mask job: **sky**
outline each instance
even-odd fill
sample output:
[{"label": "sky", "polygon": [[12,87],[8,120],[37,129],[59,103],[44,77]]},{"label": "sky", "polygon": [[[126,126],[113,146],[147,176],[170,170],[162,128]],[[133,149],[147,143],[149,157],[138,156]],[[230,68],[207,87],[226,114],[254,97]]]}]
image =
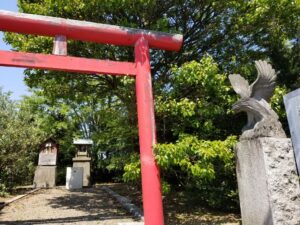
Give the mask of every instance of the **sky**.
[{"label": "sky", "polygon": [[[4,92],[8,92],[8,91],[12,92],[11,99],[15,100],[19,100],[21,99],[23,95],[29,95],[28,89],[23,80],[24,80],[23,68],[6,67],[0,66],[0,87],[2,87]],[[17,12],[18,11],[17,4],[17,0],[0,0],[0,8],[1,10],[5,10]],[[3,32],[0,32],[0,50],[11,50],[12,48],[11,46],[4,43],[3,40]]]}]

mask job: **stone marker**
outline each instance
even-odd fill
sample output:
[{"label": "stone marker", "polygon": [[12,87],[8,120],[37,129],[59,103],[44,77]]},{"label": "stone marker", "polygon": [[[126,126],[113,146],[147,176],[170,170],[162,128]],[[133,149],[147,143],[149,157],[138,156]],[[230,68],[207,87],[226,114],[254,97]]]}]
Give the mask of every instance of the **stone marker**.
[{"label": "stone marker", "polygon": [[243,111],[247,113],[248,119],[248,124],[244,126],[240,141],[237,145],[235,150],[236,156],[238,186],[242,219],[242,225],[300,225],[300,193],[299,180],[297,175],[294,155],[291,140],[286,137],[278,118],[277,114],[273,111],[268,102],[273,94],[275,86],[276,73],[268,63],[264,61],[255,61],[258,76],[253,84],[249,85],[245,79],[239,75],[234,74],[229,76],[230,81],[234,89],[242,98],[233,105],[233,111],[238,112]]},{"label": "stone marker", "polygon": [[35,172],[34,181],[34,186],[39,187],[54,187],[56,184],[56,176],[57,174],[56,169],[57,157],[58,149],[58,145],[54,139],[50,138],[49,138],[41,144],[39,156],[38,165]]},{"label": "stone marker", "polygon": [[297,166],[298,172],[298,176],[300,173],[300,88],[296,90],[292,92],[291,92],[284,96],[284,102],[286,110],[288,122],[292,140],[293,145],[294,149]]},{"label": "stone marker", "polygon": [[81,189],[83,186],[83,168],[79,167],[67,167],[66,176],[66,189],[70,190],[77,189]]},{"label": "stone marker", "polygon": [[89,148],[93,145],[93,141],[89,139],[77,139],[73,141],[73,144],[76,145],[77,149],[77,152],[76,157],[73,158],[73,167],[82,167],[83,169],[83,186],[85,187],[90,185],[90,175],[91,159],[89,156]]}]

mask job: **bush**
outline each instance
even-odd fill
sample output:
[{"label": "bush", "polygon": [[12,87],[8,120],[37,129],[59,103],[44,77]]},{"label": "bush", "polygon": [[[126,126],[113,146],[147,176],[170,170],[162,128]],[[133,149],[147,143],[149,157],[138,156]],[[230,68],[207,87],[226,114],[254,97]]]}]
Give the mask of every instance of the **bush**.
[{"label": "bush", "polygon": [[0,183],[0,197],[6,197],[8,194],[8,190],[6,186],[5,185],[5,184]]},{"label": "bush", "polygon": [[235,173],[234,168],[235,170],[233,147],[237,141],[235,136],[230,136],[224,141],[213,141],[199,140],[197,137],[188,135],[181,135],[178,141],[174,144],[158,144],[156,147],[156,158],[161,170],[162,177],[166,182],[171,183],[174,188],[184,189],[187,191],[192,192],[197,201],[204,203],[213,208],[224,209],[234,209],[237,205],[237,191]]},{"label": "bush", "polygon": [[[231,210],[237,209],[237,193],[234,158],[233,148],[237,141],[236,136],[231,136],[223,141],[211,141],[199,140],[197,137],[188,135],[181,135],[178,141],[174,144],[158,144],[155,149],[157,163],[160,167],[161,173],[163,193],[167,195],[171,188],[176,189],[183,190],[189,193],[195,198],[198,203],[206,204],[208,206],[216,209]],[[131,156],[131,162],[125,165],[123,179],[127,182],[140,182],[140,161],[138,155]]]}]

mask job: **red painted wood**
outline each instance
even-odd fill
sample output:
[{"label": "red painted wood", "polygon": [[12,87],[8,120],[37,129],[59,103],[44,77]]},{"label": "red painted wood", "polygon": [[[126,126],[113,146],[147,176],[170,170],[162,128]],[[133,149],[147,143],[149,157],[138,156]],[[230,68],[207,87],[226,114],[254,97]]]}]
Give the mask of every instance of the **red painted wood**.
[{"label": "red painted wood", "polygon": [[152,86],[150,64],[149,47],[146,39],[142,38],[137,41],[135,48],[135,58],[137,71],[136,80],[136,88],[137,104],[138,120],[139,136],[140,152],[141,164],[142,184],[143,202],[145,225],[164,225],[163,211],[162,198],[159,169],[155,161],[153,148],[156,143],[156,132],[154,112],[154,107],[152,91]]},{"label": "red painted wood", "polygon": [[40,54],[18,52],[2,51],[0,49],[0,66],[20,67],[40,69],[55,70],[83,73],[90,74],[100,74],[123,75],[135,75],[136,73],[135,63],[125,62],[120,62],[105,60],[90,59],[77,57],[63,56],[54,55]]},{"label": "red painted wood", "polygon": [[134,46],[138,39],[143,36],[148,42],[150,47],[167,50],[179,51],[182,44],[183,36],[178,34],[173,35],[168,33],[159,32],[116,26],[90,22],[73,20],[37,15],[11,12],[0,10],[0,30],[28,34],[33,34],[45,36],[50,36],[63,35],[70,39],[117,45],[130,46]]},{"label": "red painted wood", "polygon": [[[138,118],[142,181],[143,198],[145,225],[164,225],[162,198],[159,169],[156,163],[153,151],[153,147],[156,143],[156,137],[154,111],[150,65],[149,47],[177,51],[181,48],[183,36],[164,33],[102,24],[51,17],[42,16],[4,11],[0,10],[0,30],[28,34],[32,34],[46,36],[55,36],[60,35],[70,39],[125,46],[135,46],[135,63],[92,59],[64,56],[0,51],[0,66],[7,66],[24,67],[40,69],[57,70],[93,74],[136,75],[136,87]],[[60,50],[66,50],[66,46],[61,48],[60,44],[67,44],[57,42],[54,50],[55,54],[62,54]]]}]

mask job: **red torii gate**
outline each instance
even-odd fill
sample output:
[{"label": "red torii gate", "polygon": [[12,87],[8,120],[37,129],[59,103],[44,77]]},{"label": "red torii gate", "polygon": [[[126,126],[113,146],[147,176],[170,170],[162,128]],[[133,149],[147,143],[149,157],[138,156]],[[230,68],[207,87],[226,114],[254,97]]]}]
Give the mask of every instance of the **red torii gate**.
[{"label": "red torii gate", "polygon": [[[181,48],[183,37],[178,34],[174,35],[166,33],[150,31],[96,23],[51,17],[20,13],[16,13],[0,10],[0,30],[5,31],[55,37],[53,55],[18,52],[4,51],[0,51],[0,66],[24,67],[31,68],[53,70],[58,70],[91,74],[129,75],[136,77],[136,88],[138,121],[141,167],[144,216],[146,225],[164,225],[162,200],[159,169],[154,159],[153,147],[156,143],[156,136],[150,63],[149,48],[177,51]],[[107,60],[90,59],[78,57],[71,57],[66,55],[66,38],[70,39],[124,46],[134,46],[135,50],[135,62],[119,62]]]}]

